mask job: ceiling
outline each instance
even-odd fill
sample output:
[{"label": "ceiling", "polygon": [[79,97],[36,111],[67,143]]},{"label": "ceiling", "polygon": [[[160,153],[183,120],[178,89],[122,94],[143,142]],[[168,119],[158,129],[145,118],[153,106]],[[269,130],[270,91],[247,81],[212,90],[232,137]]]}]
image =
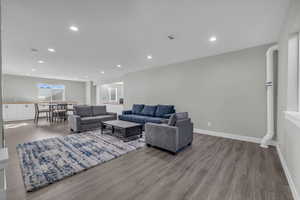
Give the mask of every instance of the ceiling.
[{"label": "ceiling", "polygon": [[[289,0],[172,0],[46,0],[5,0],[3,7],[3,73],[74,80],[105,80],[123,75],[130,72],[152,67],[161,66],[186,60],[208,56],[273,42],[277,41],[282,24],[289,4]],[[68,30],[71,25],[77,26],[80,30],[76,32]],[[212,36],[217,36],[217,41],[212,43],[208,40]],[[175,40],[169,40],[167,36],[171,34],[175,36]],[[53,47],[57,52],[53,53],[46,50]],[[154,57],[150,60],[146,59],[149,54]],[[43,64],[37,63],[38,60],[44,60]],[[31,48],[37,49],[37,52],[32,52]],[[119,64],[123,66],[121,68],[115,67]]]}]

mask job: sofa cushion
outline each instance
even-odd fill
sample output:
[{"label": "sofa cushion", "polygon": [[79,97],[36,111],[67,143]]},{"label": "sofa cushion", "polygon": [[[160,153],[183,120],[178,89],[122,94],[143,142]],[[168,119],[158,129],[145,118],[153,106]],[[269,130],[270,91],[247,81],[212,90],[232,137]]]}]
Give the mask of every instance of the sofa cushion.
[{"label": "sofa cushion", "polygon": [[75,115],[79,115],[81,117],[88,117],[93,115],[92,108],[91,106],[74,106],[74,113]]},{"label": "sofa cushion", "polygon": [[121,120],[133,122],[144,124],[145,123],[145,119],[148,117],[140,115],[128,114],[130,115],[120,115],[119,118]]},{"label": "sofa cushion", "polygon": [[133,104],[132,109],[132,114],[140,114],[144,107],[144,104]]},{"label": "sofa cushion", "polygon": [[189,118],[188,113],[189,112],[179,112],[181,113],[176,113],[176,119],[179,120],[185,119]]},{"label": "sofa cushion", "polygon": [[104,105],[102,106],[92,106],[93,116],[104,115],[107,113],[106,108],[106,106]]},{"label": "sofa cushion", "polygon": [[155,116],[159,117],[163,117],[164,115],[174,113],[174,106],[172,105],[158,105],[155,113]]},{"label": "sofa cushion", "polygon": [[168,125],[171,126],[175,126],[176,124],[177,118],[176,114],[172,114],[170,118],[169,117]]},{"label": "sofa cushion", "polygon": [[154,123],[159,123],[157,124],[163,123],[163,122],[165,119],[157,117],[151,117],[147,116],[145,119],[145,123],[149,122]]},{"label": "sofa cushion", "polygon": [[115,118],[115,116],[113,115],[99,115],[99,116],[83,117],[81,119],[81,124],[86,124],[97,123],[101,123],[101,121],[103,121],[114,120]]},{"label": "sofa cushion", "polygon": [[149,116],[154,116],[157,108],[157,106],[155,106],[145,105],[143,109],[140,114],[142,115]]}]

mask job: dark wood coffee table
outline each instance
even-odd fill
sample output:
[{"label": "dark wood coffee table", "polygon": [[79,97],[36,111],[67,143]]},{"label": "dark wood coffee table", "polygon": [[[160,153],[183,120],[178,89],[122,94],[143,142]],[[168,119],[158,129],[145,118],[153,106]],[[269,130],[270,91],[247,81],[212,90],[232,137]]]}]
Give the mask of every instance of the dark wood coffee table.
[{"label": "dark wood coffee table", "polygon": [[104,131],[109,130],[111,134],[122,139],[122,140],[129,141],[131,138],[139,136],[142,137],[142,135],[143,125],[141,124],[125,121],[119,120],[110,120],[112,121],[107,121],[103,122],[102,121],[101,132],[103,135]]}]

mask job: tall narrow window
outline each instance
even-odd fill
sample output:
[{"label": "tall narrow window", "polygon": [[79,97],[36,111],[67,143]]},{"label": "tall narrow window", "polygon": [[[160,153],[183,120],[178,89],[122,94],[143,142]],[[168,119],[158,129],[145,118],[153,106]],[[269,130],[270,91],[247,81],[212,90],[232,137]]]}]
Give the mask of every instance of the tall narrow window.
[{"label": "tall narrow window", "polygon": [[112,102],[117,102],[117,88],[108,88],[109,96],[109,101]]}]

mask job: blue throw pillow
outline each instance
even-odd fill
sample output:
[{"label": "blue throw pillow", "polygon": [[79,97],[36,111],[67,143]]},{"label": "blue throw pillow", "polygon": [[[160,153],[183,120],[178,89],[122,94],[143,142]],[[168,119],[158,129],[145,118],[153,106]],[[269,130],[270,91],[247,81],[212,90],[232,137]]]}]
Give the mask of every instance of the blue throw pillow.
[{"label": "blue throw pillow", "polygon": [[143,111],[144,105],[142,104],[133,104],[132,110],[132,114],[141,114],[142,109]]},{"label": "blue throw pillow", "polygon": [[156,113],[157,106],[155,106],[145,105],[141,113],[141,115],[150,116],[155,116],[155,111]]},{"label": "blue throw pillow", "polygon": [[164,115],[173,113],[175,112],[174,107],[173,105],[159,105],[158,104],[157,109],[155,113],[155,116],[160,117],[164,117]]}]

